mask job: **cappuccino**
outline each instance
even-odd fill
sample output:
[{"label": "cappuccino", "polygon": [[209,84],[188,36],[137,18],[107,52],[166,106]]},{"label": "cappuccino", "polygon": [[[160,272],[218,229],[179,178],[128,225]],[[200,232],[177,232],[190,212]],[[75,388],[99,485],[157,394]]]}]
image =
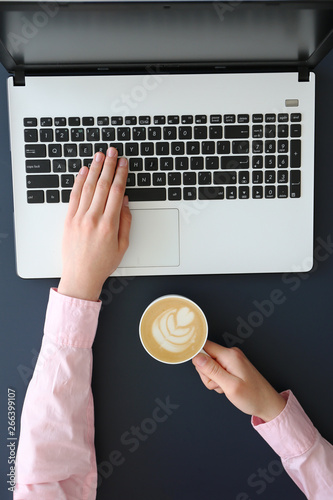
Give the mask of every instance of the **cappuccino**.
[{"label": "cappuccino", "polygon": [[192,301],[183,297],[175,295],[168,295],[160,298],[151,303],[144,312],[141,319],[139,328],[141,340],[145,348],[151,356],[160,361],[173,364],[184,362],[194,357],[203,347],[206,341],[208,332],[208,325],[204,314],[200,308]]}]

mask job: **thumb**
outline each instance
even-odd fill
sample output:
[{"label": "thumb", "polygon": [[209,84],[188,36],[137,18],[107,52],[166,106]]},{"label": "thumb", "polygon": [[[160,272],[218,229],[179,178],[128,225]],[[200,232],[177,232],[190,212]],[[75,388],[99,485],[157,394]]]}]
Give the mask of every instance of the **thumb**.
[{"label": "thumb", "polygon": [[[224,386],[228,383],[227,382],[234,377],[224,370],[222,366],[209,356],[204,354],[199,354],[193,358],[192,361],[195,367],[196,367],[200,374],[203,374],[207,380],[212,381],[224,390]],[[208,382],[204,384],[207,386]]]},{"label": "thumb", "polygon": [[118,235],[119,247],[124,253],[127,249],[129,244],[129,236],[132,218],[130,210],[128,204],[128,197],[125,195],[120,215],[119,228]]}]

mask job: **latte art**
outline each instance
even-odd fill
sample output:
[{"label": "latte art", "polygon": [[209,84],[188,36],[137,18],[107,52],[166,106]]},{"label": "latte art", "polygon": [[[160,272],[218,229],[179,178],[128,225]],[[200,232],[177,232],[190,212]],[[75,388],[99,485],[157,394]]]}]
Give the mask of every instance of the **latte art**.
[{"label": "latte art", "polygon": [[170,352],[181,352],[187,349],[188,345],[195,340],[194,313],[187,307],[181,307],[179,308],[169,309],[157,317],[152,326],[153,337],[160,346]]},{"label": "latte art", "polygon": [[166,363],[181,363],[190,359],[194,356],[202,349],[207,337],[207,323],[204,315],[200,308],[192,301],[180,296],[164,296],[151,303],[146,310],[143,315],[140,322],[140,337],[144,347],[154,358]]}]

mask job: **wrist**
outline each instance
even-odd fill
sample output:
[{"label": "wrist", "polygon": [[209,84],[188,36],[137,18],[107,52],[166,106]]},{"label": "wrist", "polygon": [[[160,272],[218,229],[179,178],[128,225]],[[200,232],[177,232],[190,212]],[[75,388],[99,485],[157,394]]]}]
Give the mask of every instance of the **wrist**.
[{"label": "wrist", "polygon": [[76,284],[70,280],[68,281],[61,277],[57,290],[60,294],[75,298],[82,300],[93,301],[98,301],[101,291],[102,287],[90,285],[80,284]]},{"label": "wrist", "polygon": [[255,415],[265,422],[268,422],[276,418],[282,412],[286,405],[286,401],[280,394],[276,392],[274,396],[274,398],[270,399],[264,411],[257,415]]}]

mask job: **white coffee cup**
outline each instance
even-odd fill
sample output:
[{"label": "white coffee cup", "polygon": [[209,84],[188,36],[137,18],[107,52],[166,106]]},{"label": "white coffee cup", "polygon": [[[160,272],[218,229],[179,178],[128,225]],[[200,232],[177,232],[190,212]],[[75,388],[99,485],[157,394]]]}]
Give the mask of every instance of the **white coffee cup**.
[{"label": "white coffee cup", "polygon": [[193,301],[185,297],[178,295],[165,295],[154,300],[145,310],[142,315],[139,326],[139,333],[141,342],[146,351],[155,359],[166,364],[179,364],[190,360],[200,352],[205,352],[203,348],[206,342],[208,335],[208,324],[205,315],[200,307]]}]

